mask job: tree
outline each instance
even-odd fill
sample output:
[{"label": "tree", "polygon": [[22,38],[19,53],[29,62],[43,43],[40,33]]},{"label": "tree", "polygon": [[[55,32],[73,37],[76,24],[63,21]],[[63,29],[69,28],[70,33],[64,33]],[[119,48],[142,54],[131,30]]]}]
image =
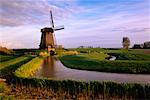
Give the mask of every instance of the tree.
[{"label": "tree", "polygon": [[123,37],[123,41],[122,42],[123,48],[128,50],[130,45],[130,39],[127,37]]}]

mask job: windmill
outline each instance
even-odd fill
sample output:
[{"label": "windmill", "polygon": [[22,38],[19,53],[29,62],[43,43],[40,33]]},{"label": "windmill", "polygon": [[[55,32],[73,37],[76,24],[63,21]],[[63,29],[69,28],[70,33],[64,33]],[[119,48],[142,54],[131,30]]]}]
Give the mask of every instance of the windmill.
[{"label": "windmill", "polygon": [[50,53],[51,54],[55,53],[56,43],[55,37],[54,34],[55,31],[64,29],[64,26],[55,27],[54,24],[53,18],[52,11],[50,11],[50,21],[51,27],[46,27],[42,29],[41,30],[42,34],[41,37],[41,41],[39,47],[40,45],[40,49],[48,50]]}]

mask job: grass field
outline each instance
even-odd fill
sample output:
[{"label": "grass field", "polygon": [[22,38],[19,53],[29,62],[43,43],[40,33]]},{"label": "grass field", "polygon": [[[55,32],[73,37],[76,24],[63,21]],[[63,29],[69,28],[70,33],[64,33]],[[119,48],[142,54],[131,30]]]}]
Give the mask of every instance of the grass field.
[{"label": "grass field", "polygon": [[28,77],[32,76],[37,69],[40,68],[41,63],[42,65],[43,59],[44,58],[38,57],[35,58],[27,63],[21,66],[19,67],[21,68],[19,68],[15,71],[15,75],[18,77]]},{"label": "grass field", "polygon": [[102,54],[108,55],[106,57],[105,55],[105,58],[108,57],[109,54],[111,57],[111,55],[116,56],[117,60],[150,60],[150,49],[131,49],[127,50],[121,49],[110,49],[94,48],[79,48],[75,49],[71,49],[69,50],[74,50],[80,52],[82,55],[83,53],[83,56],[90,58],[96,58],[98,57],[99,58],[104,56]]},{"label": "grass field", "polygon": [[63,64],[67,67],[72,68],[85,70],[98,71],[106,72],[121,73],[135,73],[139,74],[137,73],[146,74],[150,74],[150,62],[148,61],[108,61],[102,60],[102,61],[90,59],[89,58],[73,55],[66,55],[68,56],[64,56],[60,58]]},{"label": "grass field", "polygon": [[28,56],[20,56],[22,57],[18,57],[4,62],[0,62],[0,69],[1,69],[8,66],[13,65],[28,58]]},{"label": "grass field", "polygon": [[[22,60],[16,61],[14,62],[16,63],[9,64],[6,66],[1,68],[0,71],[0,77],[7,77],[5,76],[9,77],[7,76],[12,77],[13,77],[13,75],[14,71],[22,65],[26,63],[32,59],[34,58],[30,56],[28,56],[24,57],[26,56],[19,58]],[[15,58],[13,61],[16,60]],[[12,61],[12,60],[11,59],[11,61]]]},{"label": "grass field", "polygon": [[145,54],[139,53],[141,54],[137,53],[132,53],[128,52],[126,53],[108,53],[108,54],[116,57],[116,60],[132,60],[145,61],[150,61],[150,55],[149,54]]},{"label": "grass field", "polygon": [[8,55],[0,55],[0,62],[8,61],[9,60],[17,57],[18,56]]},{"label": "grass field", "polygon": [[[76,50],[81,53],[77,55],[70,55],[72,56],[67,55],[60,58],[60,59],[64,65],[70,68],[80,69],[84,70],[99,71],[105,72],[122,73],[129,73],[146,74],[150,74],[150,54],[145,54],[145,51],[148,52],[150,51],[146,49],[140,50],[128,50],[130,51],[124,50],[111,50],[96,48],[81,48]],[[114,61],[110,61],[105,58],[109,57],[110,56],[115,56],[116,58],[116,60]]]},{"label": "grass field", "polygon": [[150,49],[131,49],[127,50],[116,48],[117,49],[107,48],[74,48],[72,49],[67,49],[70,50],[75,50],[82,53],[88,53],[95,52],[99,52],[112,53],[128,53],[126,52],[130,53],[143,54],[149,54],[150,56]]},{"label": "grass field", "polygon": [[[46,99],[124,99],[150,99],[150,85],[148,84],[136,84],[126,83],[104,82],[99,82],[95,81],[87,82],[68,80],[53,80],[45,78],[33,78],[32,76],[35,72],[40,66],[41,63],[42,65],[43,58],[39,57],[33,58],[35,57],[27,56],[20,56],[22,57],[13,58],[0,62],[0,71],[5,72],[4,75],[9,72],[11,72],[13,76],[11,80],[10,85],[4,83],[0,85],[0,99],[35,99],[39,98]],[[70,68],[74,68],[79,69],[97,71],[103,71],[121,73],[137,73],[146,74],[144,73],[150,74],[150,65],[149,50],[132,50],[128,51],[124,50],[113,50],[96,48],[88,48],[84,49],[80,48],[82,49],[71,49],[71,52],[63,50],[59,51],[60,59],[64,65],[65,65]],[[116,55],[117,59],[116,61],[110,61],[106,59],[108,57],[112,55]],[[22,50],[18,52],[23,54]],[[77,52],[73,51],[78,51],[78,54]]]},{"label": "grass field", "polygon": [[93,53],[86,53],[78,55],[80,56],[93,59],[100,60],[107,60],[105,58],[109,57],[109,55],[105,53],[101,52],[100,53],[96,52],[91,52]]}]

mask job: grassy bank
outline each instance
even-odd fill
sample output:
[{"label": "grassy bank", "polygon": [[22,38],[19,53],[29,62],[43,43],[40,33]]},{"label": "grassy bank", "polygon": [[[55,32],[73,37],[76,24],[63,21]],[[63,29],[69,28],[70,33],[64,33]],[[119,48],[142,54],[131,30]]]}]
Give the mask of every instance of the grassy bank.
[{"label": "grassy bank", "polygon": [[150,49],[132,49],[128,50],[120,49],[110,49],[94,48],[77,48],[75,49],[68,49],[70,50],[74,50],[79,52],[83,55],[88,58],[101,58],[98,60],[103,60],[110,55],[111,57],[111,55],[116,56],[116,60],[145,60],[149,61],[148,60],[150,61]]},{"label": "grassy bank", "polygon": [[108,54],[116,57],[116,60],[132,60],[145,61],[150,61],[150,55],[146,54],[130,53],[131,52],[121,53],[116,53],[110,52],[112,53],[108,53]]},{"label": "grassy bank", "polygon": [[8,55],[0,55],[0,62],[8,61],[8,60],[16,58],[18,56]]},{"label": "grassy bank", "polygon": [[20,56],[22,57],[18,57],[14,59],[8,61],[2,62],[0,62],[0,69],[1,69],[8,66],[13,65],[24,60],[28,58],[28,56]]},{"label": "grassy bank", "polygon": [[[33,78],[32,76],[35,72],[40,66],[42,64],[43,58],[37,57],[27,63],[20,66],[15,72],[15,77],[12,78],[11,83],[13,83],[13,85],[11,85],[11,92],[8,92],[3,95],[4,97],[9,96],[17,97],[19,99],[50,99],[107,99],[120,99],[124,100],[129,99],[150,99],[150,84],[139,84],[127,83],[105,82],[101,82],[95,81],[87,82],[68,80],[52,80],[45,78]],[[105,52],[100,55],[94,52],[89,53],[85,53],[85,55],[75,56],[77,55],[69,55],[68,56],[68,52],[64,54],[62,50],[60,55],[67,55],[61,57],[61,61],[69,67],[80,69],[80,68],[88,70],[105,71],[119,72],[121,71],[127,73],[149,73],[150,67],[149,68],[150,63],[147,61],[135,61],[108,61],[104,59],[104,58],[108,56]],[[69,51],[69,54],[72,54],[72,52],[70,53]],[[130,65],[136,65],[134,66],[130,67],[132,66]],[[95,59],[90,59],[90,58],[94,58]]]},{"label": "grassy bank", "polygon": [[[11,83],[13,83],[15,87],[19,86],[21,87],[20,90],[20,92],[24,90],[22,87],[24,87],[26,88],[24,92],[21,94],[20,95],[23,99],[24,97],[24,93],[26,96],[26,98],[44,98],[48,99],[51,98],[56,98],[60,97],[62,99],[78,99],[82,97],[82,98],[99,99],[106,99],[111,98],[120,99],[127,99],[131,98],[136,99],[149,99],[150,97],[150,85],[148,84],[129,84],[125,83],[107,82],[99,82],[95,81],[87,82],[78,81],[68,80],[52,80],[45,78],[33,78],[32,76],[34,72],[38,69],[40,64],[43,59],[38,57],[34,58],[34,59],[18,68],[15,72],[15,76],[12,80]],[[84,57],[79,56],[79,57],[84,58]],[[81,58],[80,61],[82,62]],[[16,92],[18,93],[17,89]],[[80,58],[75,58],[78,59]],[[38,93],[39,91],[39,95]]]},{"label": "grassy bank", "polygon": [[[13,81],[13,83],[20,86],[24,86],[28,89],[33,88],[39,88],[38,92],[39,91],[43,89],[45,89],[46,94],[45,92],[43,95],[39,94],[37,95],[38,97],[41,96],[41,98],[47,98],[47,99],[52,97],[53,96],[47,93],[48,92],[53,92],[54,94],[58,93],[60,93],[56,95],[62,98],[60,99],[76,99],[83,95],[84,98],[93,99],[111,99],[109,98],[115,99],[113,98],[117,99],[121,98],[122,99],[150,99],[150,86],[149,84],[145,85],[139,84],[127,84],[111,82],[99,82],[95,81],[89,82],[76,81],[68,80],[62,80],[64,81],[56,80],[43,79],[33,78],[18,78],[16,77]],[[30,92],[28,92],[26,90],[26,95],[28,95],[32,94],[31,90]],[[31,97],[32,98],[34,98],[35,95]],[[63,95],[61,94],[66,93]]]},{"label": "grassy bank", "polygon": [[29,62],[23,65],[15,71],[15,75],[18,77],[28,77],[32,76],[37,69],[40,68],[41,63],[42,65],[43,59],[44,58],[38,57],[35,58]]},{"label": "grassy bank", "polygon": [[150,74],[150,62],[148,61],[107,61],[103,60],[101,61],[93,59],[90,59],[88,58],[75,55],[66,55],[68,56],[64,56],[60,58],[61,62],[67,67],[71,68],[87,70],[97,71],[119,73],[128,73],[145,74]]},{"label": "grassy bank", "polygon": [[21,61],[14,64],[12,64],[8,66],[1,69],[0,70],[0,77],[7,77],[8,76],[13,77],[13,72],[22,65],[26,63],[35,57],[30,56],[26,56],[25,59],[21,60]]}]

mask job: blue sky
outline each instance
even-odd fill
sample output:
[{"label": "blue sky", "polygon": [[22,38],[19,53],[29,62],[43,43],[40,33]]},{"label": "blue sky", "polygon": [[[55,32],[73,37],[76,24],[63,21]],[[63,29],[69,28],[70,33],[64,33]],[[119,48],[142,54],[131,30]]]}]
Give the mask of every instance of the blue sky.
[{"label": "blue sky", "polygon": [[55,32],[55,36],[57,41],[57,44],[61,44],[65,47],[77,47],[82,45],[86,46],[103,47],[111,47],[113,48],[118,47],[122,47],[121,43],[124,36],[130,37],[131,43],[131,47],[135,43],[142,43],[146,41],[150,41],[150,0],[0,0],[0,45],[5,46],[9,48],[38,48],[40,41],[41,34],[40,29],[50,25],[49,18],[49,10],[53,11],[55,26],[64,25],[66,29]]}]

